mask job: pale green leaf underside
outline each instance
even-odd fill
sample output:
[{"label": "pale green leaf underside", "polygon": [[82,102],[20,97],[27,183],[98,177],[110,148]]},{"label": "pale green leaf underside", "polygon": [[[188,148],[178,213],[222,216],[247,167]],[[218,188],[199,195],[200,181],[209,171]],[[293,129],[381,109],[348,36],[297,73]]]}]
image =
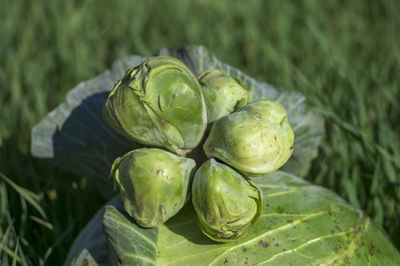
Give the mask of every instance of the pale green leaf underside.
[{"label": "pale green leaf underside", "polygon": [[[129,56],[116,61],[111,68],[100,75],[92,79],[79,84],[67,94],[66,100],[62,103],[33,128],[32,132],[31,153],[36,157],[48,159],[55,164],[81,176],[85,176],[91,179],[92,183],[105,198],[109,198],[112,194],[111,180],[107,178],[109,174],[109,170],[114,159],[139,146],[132,143],[112,130],[102,119],[101,110],[114,83],[123,77],[126,70],[141,63],[145,58],[137,56]],[[305,104],[305,98],[299,93],[278,88],[257,81],[240,71],[220,61],[203,47],[199,46],[190,46],[178,49],[162,49],[159,54],[175,56],[180,59],[197,75],[201,72],[208,69],[218,69],[234,77],[239,77],[251,91],[254,100],[264,98],[280,102],[288,111],[288,116],[295,133],[294,152],[292,157],[282,169],[298,176],[304,176],[310,166],[311,160],[316,156],[319,143],[323,133],[323,122],[320,116],[314,113]],[[267,72],[264,79],[268,80]]]},{"label": "pale green leaf underside", "polygon": [[87,249],[83,249],[81,253],[75,258],[74,259],[71,264],[74,265],[91,266],[97,266],[99,265],[93,258],[90,253]]},{"label": "pale green leaf underside", "polygon": [[[287,173],[278,171],[274,173],[253,179],[256,184],[262,189],[264,194],[262,215],[257,223],[251,227],[247,235],[238,241],[224,244],[215,243],[202,234],[197,224],[195,213],[190,203],[180,212],[159,229],[157,247],[157,265],[308,265],[330,265],[334,264],[371,265],[398,265],[400,261],[400,255],[381,230],[375,226],[369,218],[363,216],[362,212],[353,208],[333,192],[318,186],[312,185],[301,179]],[[120,248],[130,254],[136,254],[135,247],[131,245]],[[101,220],[97,217],[96,227],[101,227]],[[69,260],[77,255],[69,253]],[[81,249],[85,248],[84,243],[80,243]],[[131,230],[134,231],[137,226],[133,225]],[[94,230],[88,227],[84,230]],[[113,265],[105,263],[103,265]]]}]

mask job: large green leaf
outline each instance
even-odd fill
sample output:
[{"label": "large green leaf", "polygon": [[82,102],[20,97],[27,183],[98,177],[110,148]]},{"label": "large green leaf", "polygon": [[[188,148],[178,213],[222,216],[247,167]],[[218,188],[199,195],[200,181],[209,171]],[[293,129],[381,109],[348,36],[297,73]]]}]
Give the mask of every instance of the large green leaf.
[{"label": "large green leaf", "polygon": [[[250,228],[248,234],[243,238],[235,242],[220,244],[209,240],[200,230],[197,224],[195,213],[190,203],[180,212],[158,230],[158,242],[155,237],[151,238],[152,244],[146,243],[151,246],[157,246],[157,265],[323,265],[342,264],[361,265],[400,265],[400,254],[390,242],[383,232],[367,217],[359,210],[353,208],[333,192],[324,188],[309,183],[288,173],[279,171],[252,179],[264,192],[263,211],[258,222]],[[135,257],[141,249],[136,243],[142,244],[143,239],[135,233],[137,225],[132,222],[131,227],[117,228],[111,233],[107,232],[107,237],[118,238],[124,235],[132,235],[133,240],[127,241],[121,239],[119,246],[101,248],[103,254],[92,254],[93,258],[101,265],[114,265],[109,261],[104,263],[97,260],[115,252],[125,257]],[[101,223],[101,215],[96,215],[87,227],[79,235],[86,235],[90,242],[75,241],[67,260],[67,265],[98,238],[104,245],[104,235],[98,234]],[[122,214],[113,216],[114,223],[127,225],[127,218]],[[120,207],[123,203],[117,198],[112,204]],[[156,229],[140,229],[152,231]],[[103,219],[108,219],[106,214]]]},{"label": "large green leaf", "polygon": [[129,217],[125,211],[121,212],[114,206],[106,206],[103,218],[103,230],[106,236],[106,238],[110,246],[110,251],[109,256],[111,264],[132,265],[155,265],[156,263],[157,245],[156,247],[158,233],[158,229],[146,229],[142,228],[135,223],[133,219]]},{"label": "large green leaf", "polygon": [[[94,180],[93,184],[106,198],[112,194],[111,180],[107,178],[111,165],[115,158],[138,146],[129,142],[106,125],[101,116],[101,109],[114,83],[123,77],[126,70],[141,63],[145,58],[137,56],[127,56],[115,62],[111,68],[93,79],[83,82],[78,85],[67,94],[66,100],[50,113],[39,123],[32,130],[31,152],[35,157],[48,159],[55,164],[81,176],[85,176]],[[259,82],[240,71],[220,61],[203,47],[199,46],[190,46],[184,48],[162,49],[159,54],[175,56],[180,59],[197,75],[201,72],[208,69],[219,69],[234,77],[240,77],[246,85],[252,92],[254,99],[266,98],[279,101],[288,111],[289,120],[294,130],[295,135],[294,152],[293,156],[283,168],[287,172],[302,176],[307,172],[311,161],[316,155],[318,145],[323,134],[323,125],[321,117],[312,112],[306,105],[304,96],[296,92],[275,88],[265,83]],[[264,78],[268,80],[267,73]]]}]

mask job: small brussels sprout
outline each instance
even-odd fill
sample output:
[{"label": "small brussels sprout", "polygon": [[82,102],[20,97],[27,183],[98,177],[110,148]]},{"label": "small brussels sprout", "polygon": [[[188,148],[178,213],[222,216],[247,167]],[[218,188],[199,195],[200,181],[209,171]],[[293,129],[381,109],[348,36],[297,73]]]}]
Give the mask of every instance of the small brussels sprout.
[{"label": "small brussels sprout", "polygon": [[216,157],[243,172],[253,174],[271,173],[281,167],[290,157],[293,152],[294,134],[292,129],[288,122],[286,111],[281,105],[270,101],[262,100],[247,105],[237,112],[233,113],[218,120],[214,123],[210,133],[204,145],[204,150],[208,157]]},{"label": "small brussels sprout", "polygon": [[231,77],[218,70],[208,70],[199,75],[199,81],[202,87],[203,94],[207,109],[207,119],[209,123],[219,119],[220,118],[233,112],[237,108],[245,105],[249,103],[251,98],[250,91],[248,90],[240,79],[234,79]]},{"label": "small brussels sprout", "polygon": [[195,167],[195,161],[191,159],[181,157],[166,151],[155,148],[143,148],[134,150],[115,160],[112,169],[112,173],[121,193],[125,209],[130,216],[135,219],[137,223],[143,227],[157,227],[174,215],[181,209],[188,199],[187,195],[190,190],[191,177]]},{"label": "small brussels sprout", "polygon": [[226,242],[233,241],[243,236],[247,231],[249,225],[256,222],[261,212],[262,196],[261,191],[248,180],[228,166],[218,163],[214,159],[210,159],[199,168],[194,178],[192,188],[192,201],[197,214],[200,227],[203,233],[213,240],[220,242]]},{"label": "small brussels sprout", "polygon": [[108,124],[118,132],[136,142],[147,145],[161,146],[179,154],[183,154],[197,146],[201,139],[207,124],[206,109],[200,85],[195,77],[182,62],[172,57],[164,56],[151,58],[127,72],[125,77],[116,84],[110,94],[103,108],[103,117]]}]

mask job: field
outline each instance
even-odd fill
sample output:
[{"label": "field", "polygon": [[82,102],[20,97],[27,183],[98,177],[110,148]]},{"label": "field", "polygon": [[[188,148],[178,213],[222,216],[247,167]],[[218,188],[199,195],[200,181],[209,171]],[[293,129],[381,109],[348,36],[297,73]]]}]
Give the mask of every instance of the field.
[{"label": "field", "polygon": [[192,1],[143,1],[20,1],[2,0],[0,6],[0,266],[15,263],[34,265],[61,265],[75,236],[104,202],[88,185],[84,176],[75,176],[30,156],[30,132],[33,126],[62,101],[69,90],[81,81],[91,78],[108,68],[114,60],[133,53],[147,57],[163,47],[196,44],[204,45],[221,60],[238,68],[258,79],[276,86],[299,91],[305,94],[310,105],[325,118],[326,137],[307,179],[334,190],[354,206],[362,209],[378,224],[382,225],[396,246],[400,248],[400,79],[400,19],[398,13],[400,2],[395,0],[369,1],[321,1],[317,0],[295,1],[214,1],[210,0]]}]

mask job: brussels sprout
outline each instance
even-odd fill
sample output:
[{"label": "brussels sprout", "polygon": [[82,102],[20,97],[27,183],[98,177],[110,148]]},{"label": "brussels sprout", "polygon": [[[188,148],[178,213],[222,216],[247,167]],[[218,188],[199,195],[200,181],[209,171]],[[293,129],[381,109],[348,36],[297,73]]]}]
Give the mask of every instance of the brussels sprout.
[{"label": "brussels sprout", "polygon": [[135,219],[137,223],[143,227],[156,227],[163,223],[178,212],[183,206],[187,200],[192,174],[195,167],[195,161],[191,159],[181,157],[166,151],[155,148],[144,148],[134,150],[115,160],[112,169],[112,173],[121,193],[125,209],[130,216]]},{"label": "brussels sprout", "polygon": [[245,234],[250,223],[255,223],[260,214],[262,198],[261,191],[255,186],[238,173],[228,166],[218,163],[214,159],[210,159],[199,168],[194,178],[192,188],[192,201],[197,214],[200,227],[203,233],[213,240],[220,242],[227,242],[236,240]]},{"label": "brussels sprout", "polygon": [[232,113],[236,108],[248,104],[251,96],[249,91],[240,79],[234,79],[218,70],[209,70],[202,73],[199,77],[199,81],[202,87],[203,94],[207,109],[207,119],[209,123],[219,119],[221,117]]},{"label": "brussels sprout", "polygon": [[200,85],[195,77],[183,63],[172,57],[160,56],[151,58],[127,72],[126,76],[115,85],[108,98],[103,108],[103,116],[106,122],[119,133],[139,143],[165,147],[179,154],[183,154],[197,146],[201,139],[207,124],[206,109]]},{"label": "brussels sprout", "polygon": [[290,157],[293,152],[294,135],[291,127],[288,122],[286,111],[281,105],[270,101],[262,100],[250,104],[244,107],[239,111],[223,117],[215,122],[207,139],[204,145],[204,150],[207,156],[219,158],[233,167],[241,171],[254,174],[269,173],[274,171],[281,167]]}]

